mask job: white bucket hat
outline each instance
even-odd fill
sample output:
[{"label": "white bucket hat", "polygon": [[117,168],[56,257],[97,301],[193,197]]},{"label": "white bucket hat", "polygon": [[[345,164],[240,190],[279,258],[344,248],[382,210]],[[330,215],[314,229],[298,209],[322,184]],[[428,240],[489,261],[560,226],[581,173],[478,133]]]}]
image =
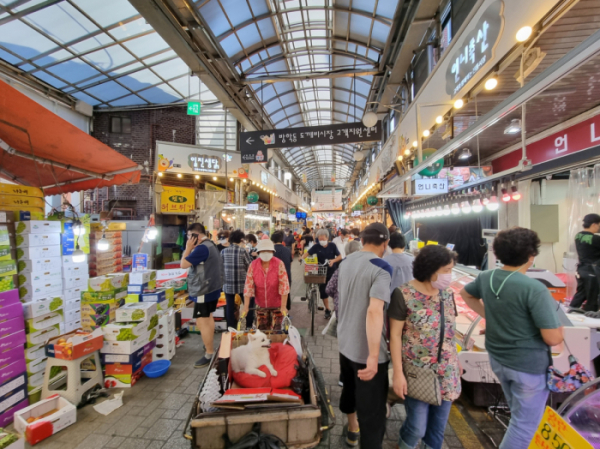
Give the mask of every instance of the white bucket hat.
[{"label": "white bucket hat", "polygon": [[269,239],[270,240],[264,239],[266,240],[259,240],[257,244],[256,250],[259,254],[262,251],[270,251],[274,252],[274,246],[273,242]]}]

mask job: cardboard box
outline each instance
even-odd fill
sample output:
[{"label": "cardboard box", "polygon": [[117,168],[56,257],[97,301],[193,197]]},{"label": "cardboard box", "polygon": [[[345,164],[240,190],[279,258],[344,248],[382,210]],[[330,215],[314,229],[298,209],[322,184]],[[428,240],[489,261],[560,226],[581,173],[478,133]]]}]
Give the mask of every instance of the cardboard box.
[{"label": "cardboard box", "polygon": [[81,314],[81,308],[77,309],[73,309],[66,311],[64,311],[64,322],[70,322],[80,320],[82,315]]},{"label": "cardboard box", "polygon": [[25,320],[25,328],[27,333],[32,333],[48,328],[57,324],[64,321],[64,313],[62,309],[60,309],[41,316],[30,318]]},{"label": "cardboard box", "polygon": [[0,385],[0,413],[2,413],[14,404],[5,404],[3,399],[11,393],[17,390],[26,386],[27,382],[27,377],[25,373],[23,373],[7,381]]},{"label": "cardboard box", "polygon": [[61,259],[58,257],[52,257],[50,258],[43,258],[29,259],[21,258],[17,263],[17,269],[19,273],[39,273],[52,272],[60,270],[61,264]]},{"label": "cardboard box", "polygon": [[127,291],[126,287],[117,289],[103,292],[92,292],[88,291],[86,292],[82,292],[81,297],[82,303],[90,302],[109,301],[119,301],[124,300],[127,295]]},{"label": "cardboard box", "polygon": [[172,306],[169,304],[169,300],[167,300],[165,299],[164,301],[160,302],[157,303],[157,310],[160,311],[166,311]]},{"label": "cardboard box", "polygon": [[[6,411],[0,415],[0,427],[6,427],[12,423],[13,423],[13,418],[15,413],[25,408],[29,405],[29,401],[27,397],[24,400],[14,405]],[[23,438],[19,438],[20,446],[15,446],[15,449],[23,449],[24,445],[23,442]],[[12,445],[7,449],[13,449]]]},{"label": "cardboard box", "polygon": [[2,292],[0,292],[0,306],[5,306],[16,303],[20,303],[19,292],[18,294],[18,289],[11,289],[13,290],[9,290]]},{"label": "cardboard box", "polygon": [[82,305],[81,325],[82,329],[88,332],[92,331],[115,321],[115,309],[111,309],[107,314],[101,315],[83,315],[83,307]]},{"label": "cardboard box", "polygon": [[24,356],[18,359],[9,364],[0,368],[0,385],[26,372],[27,367],[26,362]]},{"label": "cardboard box", "polygon": [[79,310],[80,312],[82,303],[80,299],[76,298],[74,299],[65,300],[65,302],[63,306],[63,310],[67,312],[73,310]]},{"label": "cardboard box", "polygon": [[71,276],[63,276],[63,289],[68,290],[74,289],[81,288],[85,289],[89,280],[89,276],[87,272],[83,273],[74,274]]},{"label": "cardboard box", "polygon": [[157,287],[162,288],[166,288],[173,287],[175,291],[187,290],[187,269],[170,269],[168,270],[157,270],[156,275]]},{"label": "cardboard box", "polygon": [[138,294],[134,294],[128,293],[127,297],[125,299],[125,303],[135,303],[140,302],[140,295]]},{"label": "cardboard box", "polygon": [[25,357],[25,353],[23,347],[14,347],[0,353],[0,367],[4,366],[19,360],[20,359]]},{"label": "cardboard box", "polygon": [[139,285],[148,283],[152,281],[156,280],[156,270],[149,270],[147,271],[137,271],[129,273],[129,283]]},{"label": "cardboard box", "polygon": [[[55,394],[31,406],[25,408],[19,411],[14,414],[14,427],[20,434],[24,434],[26,439],[29,444],[33,445],[75,423],[76,421],[76,407],[65,399],[57,394]],[[57,412],[28,424],[27,419],[31,417],[37,418],[53,410],[58,410]]]},{"label": "cardboard box", "polygon": [[16,253],[18,260],[27,259],[42,259],[55,258],[60,257],[61,254],[60,250],[60,246],[39,246],[35,247],[31,247],[17,248]]},{"label": "cardboard box", "polygon": [[0,322],[0,336],[3,336],[15,333],[21,330],[25,330],[24,322],[22,317],[16,317],[5,321]]},{"label": "cardboard box", "polygon": [[15,230],[17,234],[61,234],[61,223],[57,221],[46,221],[32,220],[30,221],[20,221],[15,223]]},{"label": "cardboard box", "polygon": [[16,247],[19,248],[31,247],[48,246],[61,245],[61,235],[55,233],[53,234],[23,234],[17,235],[15,239]]},{"label": "cardboard box", "polygon": [[[60,336],[49,341],[46,347],[46,354],[50,357],[66,360],[73,360],[92,353],[103,348],[103,335],[102,330],[97,329],[89,333],[82,333],[78,331],[74,331]],[[69,352],[64,346],[57,344],[60,338],[72,343],[72,351]]]},{"label": "cardboard box", "polygon": [[13,407],[17,404],[27,399],[27,386],[28,385],[24,384],[6,393],[0,397],[0,413],[4,413]]},{"label": "cardboard box", "polygon": [[0,277],[0,293],[2,292],[9,291],[15,289],[18,285],[17,275],[12,275],[10,276],[6,276]]},{"label": "cardboard box", "polygon": [[27,363],[40,358],[46,357],[45,343],[43,343],[29,348],[24,351],[24,356]]},{"label": "cardboard box", "polygon": [[17,303],[15,303],[8,305],[0,305],[0,321],[4,321],[9,320],[14,318],[23,317],[23,308],[21,304]]},{"label": "cardboard box", "polygon": [[116,274],[112,275],[101,276],[89,279],[88,284],[88,291],[93,292],[104,292],[111,291],[127,287],[128,283],[128,274]]},{"label": "cardboard box", "polygon": [[24,313],[24,318],[28,320],[34,318],[40,317],[51,313],[64,308],[64,303],[61,297],[56,297],[54,298],[47,298],[22,304],[22,308]]},{"label": "cardboard box", "polygon": [[41,390],[43,386],[44,378],[45,371],[41,371],[37,373],[28,376],[27,383],[27,389],[28,395],[37,390]]},{"label": "cardboard box", "polygon": [[52,271],[50,270],[42,272],[41,271],[33,272],[22,272],[18,274],[18,279],[19,285],[23,285],[28,283],[34,285],[32,286],[42,285],[62,280],[62,271],[60,266],[56,266]]},{"label": "cardboard box", "polygon": [[73,262],[72,257],[69,255],[61,255],[60,259],[63,267],[72,266],[76,266],[87,265],[89,257],[86,254],[84,261],[80,262]]},{"label": "cardboard box", "polygon": [[150,303],[152,302],[144,303],[137,303],[125,304],[116,311],[116,322],[142,322],[148,320],[157,313],[157,308],[156,303]]},{"label": "cardboard box", "polygon": [[33,333],[26,334],[26,347],[29,348],[43,343],[44,344],[49,340],[59,335],[60,333],[60,327],[58,323],[52,326],[38,331]]},{"label": "cardboard box", "polygon": [[126,223],[120,222],[115,222],[111,221],[107,223],[99,222],[94,222],[90,223],[90,227],[92,231],[108,232],[109,231],[122,231],[126,230]]},{"label": "cardboard box", "polygon": [[102,353],[101,355],[102,363],[105,364],[110,363],[131,364],[135,364],[138,359],[142,359],[145,354],[151,353],[156,345],[155,339],[145,345],[141,348],[131,354],[120,354]]},{"label": "cardboard box", "polygon": [[65,333],[69,333],[78,329],[82,329],[83,331],[82,323],[81,319],[80,319],[64,323],[64,330],[63,334]]},{"label": "cardboard box", "polygon": [[53,282],[39,283],[34,284],[30,283],[25,283],[19,287],[19,294],[22,302],[30,302],[47,298],[59,297],[62,292],[62,278]]},{"label": "cardboard box", "polygon": [[146,334],[157,328],[159,319],[157,315],[153,315],[150,319],[142,322],[122,322],[112,323],[105,326],[102,329],[105,341],[123,341],[134,340],[139,336]]},{"label": "cardboard box", "polygon": [[[156,329],[154,329],[149,333],[145,333],[141,335],[137,338],[133,340],[123,341],[104,341],[103,347],[100,352],[107,354],[132,354],[141,348],[142,348],[151,341],[155,339]],[[154,338],[150,338],[151,334],[154,334]]]},{"label": "cardboard box", "polygon": [[[75,265],[67,265],[62,268],[63,276],[64,278],[85,276],[89,277],[88,272],[88,265],[82,263]],[[87,285],[84,286],[87,287]]]},{"label": "cardboard box", "polygon": [[17,268],[16,261],[11,259],[12,260],[8,260],[0,261],[0,277],[16,275],[17,273]]},{"label": "cardboard box", "polygon": [[16,249],[12,246],[1,246],[0,244],[0,260],[4,261],[11,260],[16,260],[17,258],[16,253]]},{"label": "cardboard box", "polygon": [[26,337],[25,330],[21,329],[11,334],[3,334],[0,338],[0,352],[2,352],[19,346],[21,349],[26,342]]},{"label": "cardboard box", "polygon": [[[133,364],[122,364],[118,363],[112,364],[105,364],[105,376],[116,375],[121,375],[126,374],[130,375],[136,372],[142,368],[142,362],[143,355]],[[140,352],[138,350],[136,353]]]},{"label": "cardboard box", "polygon": [[156,289],[156,290],[149,292],[145,292],[140,295],[140,300],[143,302],[162,302],[166,300],[166,293],[164,289]]},{"label": "cardboard box", "polygon": [[26,362],[26,368],[28,377],[29,377],[37,373],[42,372],[44,371],[47,363],[48,357],[44,356],[44,357],[30,361],[31,362]]},{"label": "cardboard box", "polygon": [[104,384],[105,388],[129,388],[133,386],[141,377],[143,373],[141,367],[138,371],[133,374],[109,375],[105,376]]},{"label": "cardboard box", "polygon": [[156,287],[156,281],[154,280],[147,283],[139,285],[130,283],[128,286],[128,293],[133,294],[142,294],[146,291],[151,291],[155,289]]}]

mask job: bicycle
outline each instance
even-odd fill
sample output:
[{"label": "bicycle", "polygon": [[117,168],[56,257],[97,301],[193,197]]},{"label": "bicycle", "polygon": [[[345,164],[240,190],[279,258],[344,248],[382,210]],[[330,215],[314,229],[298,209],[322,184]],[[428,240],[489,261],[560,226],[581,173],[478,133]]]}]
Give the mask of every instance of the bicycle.
[{"label": "bicycle", "polygon": [[305,269],[304,278],[306,286],[306,298],[308,301],[308,308],[311,315],[311,336],[314,336],[314,320],[319,298],[319,289],[318,285],[326,283],[327,271],[329,265],[327,260],[323,265],[315,264],[305,264]]}]

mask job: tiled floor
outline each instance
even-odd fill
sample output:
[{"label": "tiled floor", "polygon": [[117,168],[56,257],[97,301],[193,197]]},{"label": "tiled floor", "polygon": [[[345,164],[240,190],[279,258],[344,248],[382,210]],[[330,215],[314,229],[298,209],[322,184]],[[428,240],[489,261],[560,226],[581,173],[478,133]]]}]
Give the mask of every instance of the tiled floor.
[{"label": "tiled floor", "polygon": [[[184,339],[184,345],[178,349],[169,372],[163,378],[153,379],[143,378],[130,389],[125,389],[124,406],[107,416],[100,415],[90,405],[78,410],[77,423],[36,445],[36,449],[95,449],[108,448],[131,449],[169,449],[190,448],[190,442],[183,438],[184,425],[206,370],[193,368],[193,363],[202,355],[201,342],[199,335],[190,335]],[[336,425],[318,447],[335,449],[345,447],[343,434],[346,420],[338,408],[341,389],[338,385],[339,364],[336,338],[322,336],[320,331],[326,323],[321,312],[316,321],[319,330],[314,337],[306,337],[317,364],[321,369],[326,380],[336,415]],[[477,409],[458,403],[454,406],[446,432],[444,449],[463,449],[492,448],[480,434],[478,427],[495,427],[486,414]],[[304,293],[304,283],[295,281],[292,287],[293,305],[291,313],[293,322],[303,332],[309,322],[306,303],[299,300]],[[393,407],[391,417],[388,421],[384,448],[396,448],[398,433],[406,412],[401,404]],[[301,280],[301,266],[295,262],[293,269],[293,278]]]}]

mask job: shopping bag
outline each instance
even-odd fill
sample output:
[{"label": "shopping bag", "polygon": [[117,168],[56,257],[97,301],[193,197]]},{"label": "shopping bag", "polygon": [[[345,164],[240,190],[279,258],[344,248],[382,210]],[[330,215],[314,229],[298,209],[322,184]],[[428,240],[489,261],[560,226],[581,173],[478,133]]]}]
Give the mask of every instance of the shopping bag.
[{"label": "shopping bag", "polygon": [[290,323],[288,330],[288,336],[284,343],[290,344],[295,349],[298,356],[299,357],[303,356],[303,352],[301,340],[301,336],[297,328]]},{"label": "shopping bag", "polygon": [[573,355],[569,355],[570,368],[566,373],[562,373],[551,365],[548,369],[547,376],[547,381],[548,389],[552,392],[558,393],[571,392],[575,391],[593,379],[593,377],[589,370],[580,363],[577,360]]},{"label": "shopping bag", "polygon": [[328,323],[322,332],[322,335],[328,335],[333,337],[337,337],[337,321],[336,312],[334,311]]}]

